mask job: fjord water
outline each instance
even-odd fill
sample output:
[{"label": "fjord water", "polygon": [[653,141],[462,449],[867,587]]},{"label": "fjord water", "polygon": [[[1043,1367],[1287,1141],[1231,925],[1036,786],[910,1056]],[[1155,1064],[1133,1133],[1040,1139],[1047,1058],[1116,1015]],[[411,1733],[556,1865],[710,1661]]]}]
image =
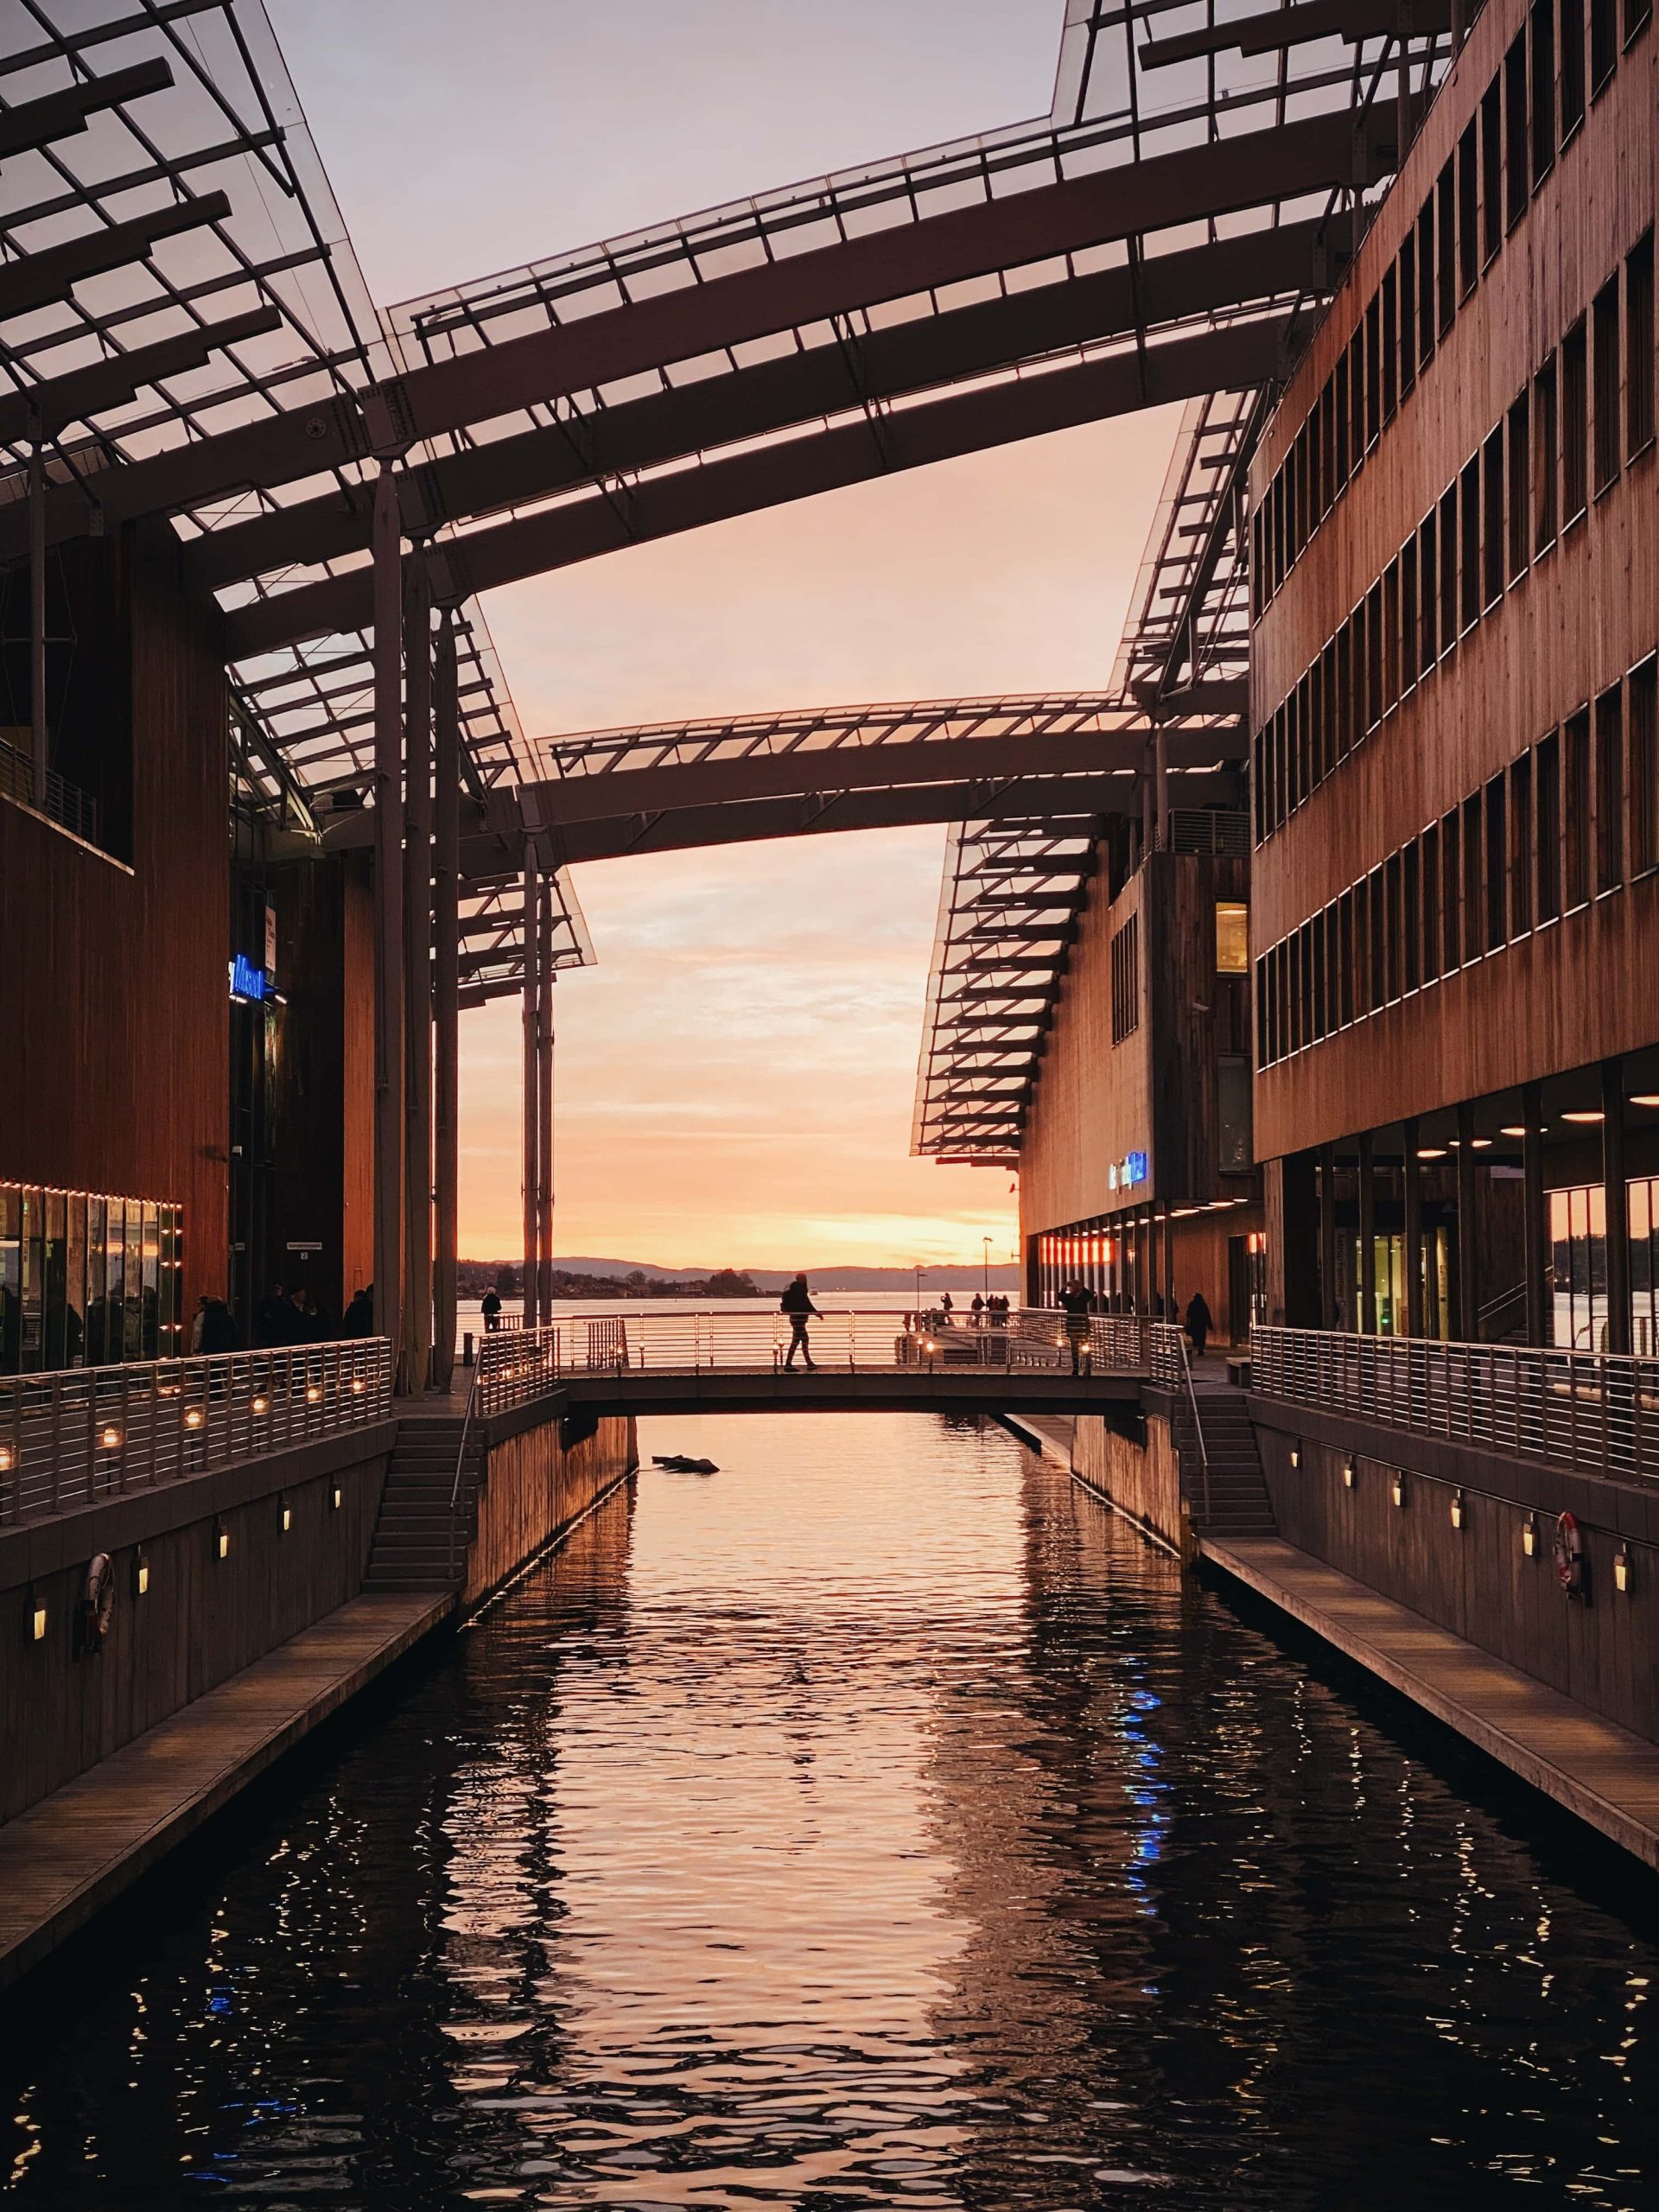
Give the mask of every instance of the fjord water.
[{"label": "fjord water", "polygon": [[709,1454],[718,1477],[643,1472],[454,1643],[301,1765],[208,1856],[144,1900],[139,1929],[51,2002],[4,2016],[5,2165],[0,2181],[22,2206],[156,2208],[221,2201],[399,2212],[447,2206],[1077,2208],[1136,2203],[1306,2212],[1500,2203],[1639,2208],[1659,2202],[1659,2068],[1649,2012],[1659,1965],[1644,1890],[1611,1885],[1604,1859],[1478,1776],[1362,1691],[1276,1642],[998,1429],[918,1416],[820,1415],[642,1424],[642,1449]]}]

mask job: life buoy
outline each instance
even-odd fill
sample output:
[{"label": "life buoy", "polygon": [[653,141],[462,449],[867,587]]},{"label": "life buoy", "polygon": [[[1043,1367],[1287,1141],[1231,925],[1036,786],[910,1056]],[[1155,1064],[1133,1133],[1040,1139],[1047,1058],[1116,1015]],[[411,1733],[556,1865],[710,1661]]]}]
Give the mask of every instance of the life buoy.
[{"label": "life buoy", "polygon": [[1556,1524],[1554,1546],[1556,1570],[1561,1587],[1570,1596],[1582,1596],[1585,1591],[1585,1563],[1582,1535],[1575,1517],[1570,1510],[1561,1512]]},{"label": "life buoy", "polygon": [[112,1611],[114,1592],[113,1564],[110,1554],[101,1552],[91,1560],[87,1571],[80,1610],[81,1645],[84,1650],[94,1654],[101,1649],[108,1632]]}]

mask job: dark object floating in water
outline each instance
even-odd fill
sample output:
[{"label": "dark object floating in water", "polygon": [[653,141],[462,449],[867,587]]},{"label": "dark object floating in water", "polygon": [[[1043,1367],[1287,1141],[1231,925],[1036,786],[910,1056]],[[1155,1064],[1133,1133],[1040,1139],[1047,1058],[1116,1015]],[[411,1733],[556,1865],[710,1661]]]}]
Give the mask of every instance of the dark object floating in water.
[{"label": "dark object floating in water", "polygon": [[709,1459],[679,1454],[669,1455],[653,1455],[653,1465],[670,1471],[711,1475],[720,1471],[716,1464]]}]

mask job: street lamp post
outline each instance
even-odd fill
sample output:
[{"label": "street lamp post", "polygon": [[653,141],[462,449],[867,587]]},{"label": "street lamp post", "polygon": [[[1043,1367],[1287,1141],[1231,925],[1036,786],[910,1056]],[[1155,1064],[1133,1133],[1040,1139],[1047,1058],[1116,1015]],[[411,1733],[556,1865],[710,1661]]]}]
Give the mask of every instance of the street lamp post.
[{"label": "street lamp post", "polygon": [[989,1295],[988,1271],[989,1268],[989,1253],[992,1238],[987,1235],[982,1237],[982,1294],[988,1301]]}]

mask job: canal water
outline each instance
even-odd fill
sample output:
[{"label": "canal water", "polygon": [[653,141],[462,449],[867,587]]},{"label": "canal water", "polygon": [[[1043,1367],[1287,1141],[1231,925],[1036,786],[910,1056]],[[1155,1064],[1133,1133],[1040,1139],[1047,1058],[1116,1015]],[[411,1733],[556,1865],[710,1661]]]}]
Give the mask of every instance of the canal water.
[{"label": "canal water", "polygon": [[426,1668],[303,1764],[184,1879],[146,1894],[137,1926],[54,2004],[3,2017],[4,2184],[23,2207],[1257,2207],[1276,2211],[1659,2203],[1659,2071],[1651,2012],[1659,1950],[1599,1858],[1502,1792],[1466,1796],[1456,1761],[1353,1686],[1288,1652],[999,1430],[924,1416],[831,1415],[642,1424],[643,1449],[709,1453],[716,1477],[645,1471]]}]

